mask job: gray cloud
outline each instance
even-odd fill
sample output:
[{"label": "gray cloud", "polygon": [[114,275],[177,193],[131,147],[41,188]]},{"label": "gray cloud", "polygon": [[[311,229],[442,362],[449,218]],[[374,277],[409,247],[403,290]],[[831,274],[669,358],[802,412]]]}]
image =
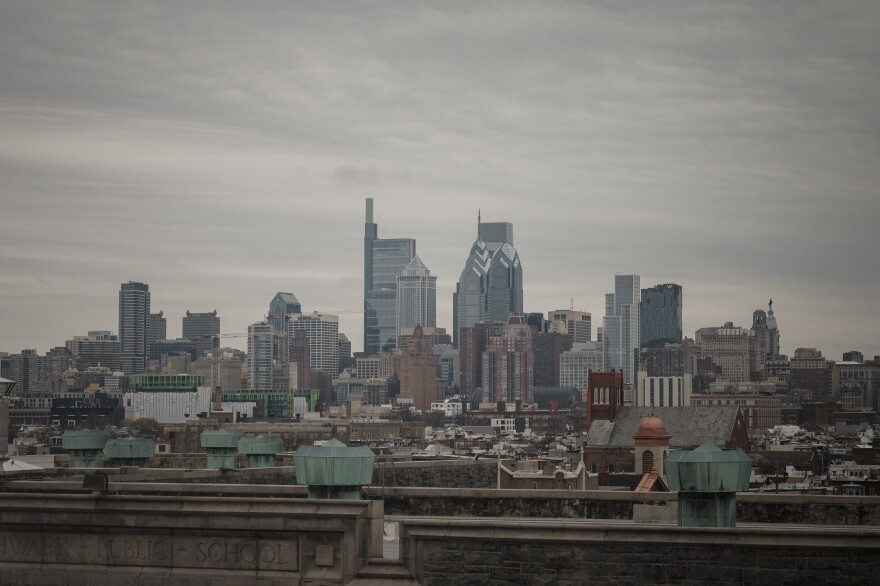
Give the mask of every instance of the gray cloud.
[{"label": "gray cloud", "polygon": [[[685,330],[733,319],[742,324],[773,295],[786,349],[817,345],[831,356],[851,347],[880,355],[876,332],[880,311],[867,293],[876,289],[879,166],[880,8],[870,2],[692,3],[507,4],[433,3],[160,3],[5,3],[0,6],[0,204],[4,228],[0,233],[0,349],[47,348],[90,328],[115,328],[118,283],[133,278],[151,283],[154,306],[173,318],[188,309],[218,308],[226,331],[239,331],[262,316],[274,291],[292,289],[308,308],[360,308],[363,197],[374,196],[380,236],[415,236],[422,259],[439,276],[439,323],[451,327],[451,292],[474,234],[476,209],[487,219],[513,221],[526,275],[525,300],[529,311],[567,305],[571,296],[599,322],[614,272],[638,272],[644,285],[675,280],[685,285]],[[360,343],[360,321],[348,314],[341,323],[357,349]]]}]

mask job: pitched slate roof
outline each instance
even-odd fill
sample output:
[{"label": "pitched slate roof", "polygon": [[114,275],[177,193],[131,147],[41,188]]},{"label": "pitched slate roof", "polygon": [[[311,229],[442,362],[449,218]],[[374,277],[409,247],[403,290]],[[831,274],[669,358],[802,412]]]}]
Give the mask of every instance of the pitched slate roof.
[{"label": "pitched slate roof", "polygon": [[595,446],[634,447],[634,435],[642,419],[652,411],[662,420],[667,432],[671,435],[669,447],[694,447],[709,442],[720,447],[725,446],[732,436],[739,408],[735,406],[648,407],[638,407],[627,406],[619,407],[614,421],[595,420],[591,425],[586,438],[586,446]]}]

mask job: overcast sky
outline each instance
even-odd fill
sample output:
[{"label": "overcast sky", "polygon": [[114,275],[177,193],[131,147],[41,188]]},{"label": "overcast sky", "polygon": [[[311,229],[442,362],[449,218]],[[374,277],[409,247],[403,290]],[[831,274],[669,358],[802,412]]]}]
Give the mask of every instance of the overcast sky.
[{"label": "overcast sky", "polygon": [[[684,287],[684,332],[729,321],[750,328],[752,311],[773,298],[784,352],[816,346],[833,359],[849,348],[880,355],[880,2],[864,1],[571,3],[383,2],[39,2],[1,0],[0,22],[0,351],[46,350],[90,329],[116,329],[119,283],[135,279],[150,284],[153,311],[165,311],[169,337],[179,337],[183,312],[218,310],[224,332],[241,332],[264,317],[275,291],[293,291],[306,311],[362,308],[364,198],[373,196],[380,237],[416,237],[419,256],[438,278],[438,325],[452,329],[452,293],[476,233],[476,219],[511,222],[524,270],[525,309],[532,312],[570,307],[593,312],[594,336],[616,273],[640,273],[642,286],[674,281]],[[340,328],[362,349],[362,316],[343,313]],[[246,349],[245,338],[226,342]]]}]

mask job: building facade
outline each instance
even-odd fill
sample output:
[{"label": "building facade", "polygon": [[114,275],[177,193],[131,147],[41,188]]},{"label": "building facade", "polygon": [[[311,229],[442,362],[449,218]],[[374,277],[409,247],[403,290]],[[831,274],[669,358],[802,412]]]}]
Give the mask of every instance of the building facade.
[{"label": "building facade", "polygon": [[148,353],[148,322],[150,314],[150,293],[148,285],[140,282],[128,282],[122,284],[119,293],[118,332],[120,342],[121,360],[122,371],[126,374],[134,374],[144,372]]},{"label": "building facade", "polygon": [[469,254],[457,285],[453,298],[453,330],[454,342],[457,346],[461,328],[470,327],[477,323],[489,320],[507,323],[509,317],[523,315],[522,268],[518,253],[513,243],[513,227],[511,223],[483,223],[478,221],[478,234]]},{"label": "building facade", "polygon": [[409,342],[407,348],[402,351],[399,364],[400,374],[400,397],[412,400],[414,408],[423,413],[430,411],[431,405],[437,398],[437,380],[436,376],[437,360],[428,341],[423,335],[420,327],[416,326],[415,331]]},{"label": "building facade", "polygon": [[311,366],[312,370],[323,371],[332,377],[337,375],[336,369],[339,365],[339,343],[338,316],[331,314],[324,314],[316,312],[305,314],[295,314],[290,317],[290,324],[289,337],[293,336],[294,332],[300,331],[304,332],[309,345]]},{"label": "building facade", "polygon": [[416,256],[416,240],[411,238],[388,239],[378,239],[378,226],[373,220],[373,199],[367,197],[364,245],[364,351],[368,353],[387,352],[397,346],[397,278]]},{"label": "building facade", "polygon": [[270,322],[264,321],[252,324],[248,328],[248,351],[247,355],[248,377],[248,389],[272,389],[274,377],[273,345],[274,333]]},{"label": "building facade", "polygon": [[635,406],[653,406],[662,407],[667,406],[682,407],[691,405],[692,385],[692,379],[691,375],[677,376],[649,376],[646,371],[639,371],[638,376],[638,381],[635,396]]},{"label": "building facade", "polygon": [[667,343],[680,343],[682,339],[682,286],[677,284],[659,284],[650,288],[642,289],[639,308],[640,348],[661,347]]},{"label": "building facade", "polygon": [[533,352],[532,331],[522,317],[511,316],[501,331],[489,336],[483,356],[483,402],[496,402],[501,401],[511,403],[518,401],[527,404],[532,400],[531,391],[533,384],[534,357]]},{"label": "building facade", "polygon": [[636,275],[615,275],[615,292],[606,294],[606,309],[603,324],[603,340],[606,368],[618,369],[623,372],[624,384],[631,385],[635,383],[636,363],[636,354],[640,341],[640,277]]},{"label": "building facade", "polygon": [[216,309],[211,312],[194,313],[187,310],[185,315],[182,319],[182,337],[191,340],[195,343],[198,356],[202,356],[219,348],[220,320]]},{"label": "building facade", "polygon": [[604,370],[603,351],[592,342],[587,344],[574,344],[570,350],[563,352],[560,358],[560,364],[559,387],[572,387],[582,390],[588,388],[589,376],[590,371],[600,372]]},{"label": "building facade", "polygon": [[585,344],[590,342],[592,333],[591,313],[582,311],[566,310],[553,310],[547,312],[547,321],[560,321],[566,323],[567,333],[571,335],[573,344]]},{"label": "building facade", "polygon": [[113,371],[121,371],[121,345],[118,336],[109,331],[99,331],[89,331],[87,336],[76,336],[71,340],[66,341],[66,347],[72,352],[78,370],[83,371],[90,367],[106,367]]},{"label": "building facade", "polygon": [[408,347],[401,342],[400,337],[404,329],[410,329],[420,326],[424,328],[436,328],[436,277],[431,275],[429,270],[417,255],[412,260],[397,278],[397,323],[398,347],[402,349]]}]

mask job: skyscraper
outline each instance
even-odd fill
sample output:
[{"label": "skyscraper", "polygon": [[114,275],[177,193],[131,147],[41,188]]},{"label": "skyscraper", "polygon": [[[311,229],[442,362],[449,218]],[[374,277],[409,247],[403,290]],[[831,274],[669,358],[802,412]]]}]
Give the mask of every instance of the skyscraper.
[{"label": "skyscraper", "polygon": [[430,271],[417,255],[412,260],[397,278],[397,332],[398,338],[403,328],[412,328],[419,326],[426,328],[434,328],[436,324],[436,277],[430,275]]},{"label": "skyscraper", "polygon": [[210,352],[219,348],[219,339],[217,336],[220,332],[220,319],[217,315],[217,309],[211,312],[195,313],[188,311],[182,319],[182,337],[195,342],[198,356],[202,356]]},{"label": "skyscraper", "polygon": [[773,302],[771,298],[768,307],[768,312],[759,309],[753,312],[753,318],[752,331],[755,332],[756,339],[759,346],[759,352],[763,355],[765,360],[777,358],[780,354],[780,336],[777,324],[773,310]]},{"label": "skyscraper", "polygon": [[658,348],[667,343],[680,343],[682,339],[682,286],[675,284],[659,284],[653,287],[641,290],[640,311],[640,347],[645,348],[651,347]]},{"label": "skyscraper", "polygon": [[322,371],[332,377],[338,375],[339,359],[339,345],[338,316],[313,312],[308,314],[292,314],[290,322],[289,338],[293,338],[296,331],[303,331],[308,341],[311,370]]},{"label": "skyscraper", "polygon": [[457,346],[461,328],[470,327],[479,322],[489,320],[507,323],[511,315],[523,315],[522,265],[513,242],[513,225],[507,222],[483,223],[478,220],[478,234],[469,254],[455,291],[453,301],[454,339]]},{"label": "skyscraper", "polygon": [[145,369],[148,346],[148,323],[150,312],[150,294],[148,285],[140,282],[128,282],[121,285],[119,296],[118,326],[121,355],[121,366],[124,374],[133,374],[142,373]]},{"label": "skyscraper", "polygon": [[431,404],[436,398],[437,381],[436,376],[437,359],[426,339],[420,326],[416,326],[414,333],[400,357],[400,397],[412,399],[414,408],[424,413],[430,411]]},{"label": "skyscraper", "polygon": [[288,327],[287,325],[286,316],[290,314],[302,313],[302,309],[300,303],[293,293],[285,292],[278,292],[270,302],[268,320],[276,333],[286,336]]},{"label": "skyscraper", "polygon": [[273,340],[275,336],[271,324],[266,321],[253,324],[248,327],[248,352],[247,356],[248,372],[248,389],[273,389]]},{"label": "skyscraper", "polygon": [[575,344],[584,344],[591,341],[591,313],[587,312],[570,310],[555,310],[548,311],[547,318],[550,321],[563,321],[566,325],[568,334],[572,335],[572,342]]},{"label": "skyscraper", "polygon": [[639,331],[640,276],[636,275],[615,275],[615,292],[606,294],[606,311],[603,323],[603,342],[605,354],[605,369],[622,369],[624,384],[632,385],[635,381],[635,353],[639,347],[640,338]]},{"label": "skyscraper", "polygon": [[410,238],[390,239],[378,239],[378,226],[373,221],[373,199],[367,197],[364,245],[364,351],[368,353],[388,352],[396,347],[397,339],[397,278],[416,256],[416,241]]},{"label": "skyscraper", "polygon": [[490,335],[483,356],[483,388],[482,401],[487,402],[503,401],[513,403],[520,399],[525,404],[531,403],[533,382],[534,354],[532,339],[532,331],[522,316],[511,316],[506,324],[494,335]]}]

